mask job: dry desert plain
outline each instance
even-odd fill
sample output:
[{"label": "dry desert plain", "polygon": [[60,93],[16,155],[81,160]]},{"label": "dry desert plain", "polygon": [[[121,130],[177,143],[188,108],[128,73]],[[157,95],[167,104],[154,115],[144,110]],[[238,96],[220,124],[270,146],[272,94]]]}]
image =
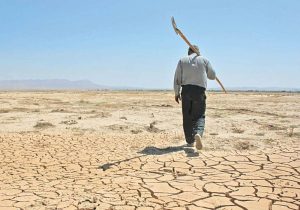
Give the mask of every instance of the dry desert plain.
[{"label": "dry desert plain", "polygon": [[25,209],[82,209],[184,209],[281,210],[300,209],[300,93],[290,93],[233,92],[228,94],[213,92],[207,92],[206,130],[204,137],[204,149],[198,152],[186,147],[183,137],[181,107],[175,103],[173,93],[169,91],[72,91],[7,92],[1,91],[0,98],[0,210]]}]

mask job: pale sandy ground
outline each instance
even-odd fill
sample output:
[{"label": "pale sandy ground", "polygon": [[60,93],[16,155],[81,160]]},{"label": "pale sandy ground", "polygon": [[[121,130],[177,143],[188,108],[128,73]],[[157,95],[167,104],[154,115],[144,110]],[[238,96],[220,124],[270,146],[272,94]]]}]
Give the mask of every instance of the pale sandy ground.
[{"label": "pale sandy ground", "polygon": [[198,209],[241,209],[258,210],[299,209],[300,201],[300,94],[292,93],[231,93],[226,95],[222,93],[208,93],[206,127],[204,138],[204,149],[198,153],[184,146],[182,126],[181,107],[174,102],[173,93],[168,91],[146,92],[103,92],[0,92],[0,210],[21,209]]}]

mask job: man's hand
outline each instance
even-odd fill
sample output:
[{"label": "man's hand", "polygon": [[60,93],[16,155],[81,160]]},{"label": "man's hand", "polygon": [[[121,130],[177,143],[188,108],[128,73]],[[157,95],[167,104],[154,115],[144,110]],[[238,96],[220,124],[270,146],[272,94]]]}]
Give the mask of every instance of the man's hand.
[{"label": "man's hand", "polygon": [[180,95],[176,95],[175,97],[175,101],[179,104],[179,102],[181,99]]}]

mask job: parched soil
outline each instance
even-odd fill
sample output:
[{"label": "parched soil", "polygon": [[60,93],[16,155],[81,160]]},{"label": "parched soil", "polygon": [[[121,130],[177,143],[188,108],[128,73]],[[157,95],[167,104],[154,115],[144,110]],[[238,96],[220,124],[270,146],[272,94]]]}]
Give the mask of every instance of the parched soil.
[{"label": "parched soil", "polygon": [[255,209],[259,210],[300,209],[300,95],[295,93],[233,93],[227,94],[208,92],[207,99],[206,131],[203,139],[204,149],[198,152],[185,146],[182,128],[181,108],[173,100],[173,92],[163,91],[148,92],[130,91],[101,91],[97,92],[0,92],[0,210],[21,209],[151,209]]}]

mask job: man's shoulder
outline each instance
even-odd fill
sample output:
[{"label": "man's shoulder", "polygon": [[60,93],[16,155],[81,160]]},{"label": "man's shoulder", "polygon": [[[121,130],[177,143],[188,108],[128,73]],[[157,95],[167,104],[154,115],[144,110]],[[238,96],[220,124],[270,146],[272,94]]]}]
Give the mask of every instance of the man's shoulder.
[{"label": "man's shoulder", "polygon": [[206,57],[202,56],[198,56],[197,59],[204,62],[206,65],[209,61]]},{"label": "man's shoulder", "polygon": [[189,56],[184,56],[180,58],[180,61],[184,61],[189,60]]},{"label": "man's shoulder", "polygon": [[196,56],[192,54],[193,55],[188,55],[181,58],[180,61],[182,63],[188,62],[192,59],[190,58],[195,58],[195,56],[197,60],[202,62],[206,64],[209,63],[209,60],[205,57],[201,55],[198,56],[197,54]]},{"label": "man's shoulder", "polygon": [[205,60],[209,60],[207,58],[201,55],[196,58],[198,59]]},{"label": "man's shoulder", "polygon": [[194,55],[196,54],[193,54],[184,56],[179,60],[182,62],[188,61],[195,57],[199,57],[200,56],[195,55],[197,56]]}]

